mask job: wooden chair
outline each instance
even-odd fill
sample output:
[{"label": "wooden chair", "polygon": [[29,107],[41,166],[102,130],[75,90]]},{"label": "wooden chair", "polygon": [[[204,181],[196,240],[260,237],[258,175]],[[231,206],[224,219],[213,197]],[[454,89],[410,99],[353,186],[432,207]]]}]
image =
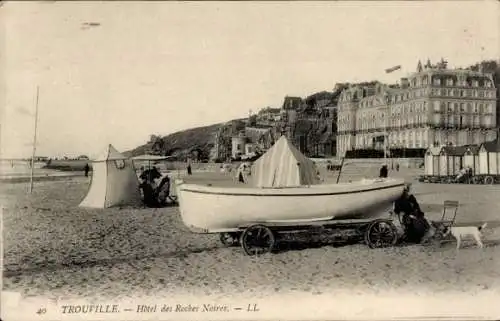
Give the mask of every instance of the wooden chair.
[{"label": "wooden chair", "polygon": [[[459,203],[458,201],[450,200],[445,200],[443,206],[443,212],[442,217],[440,223],[444,226],[449,228],[450,227],[454,225],[456,217],[458,211]],[[450,213],[452,214],[448,215],[446,215]]]}]

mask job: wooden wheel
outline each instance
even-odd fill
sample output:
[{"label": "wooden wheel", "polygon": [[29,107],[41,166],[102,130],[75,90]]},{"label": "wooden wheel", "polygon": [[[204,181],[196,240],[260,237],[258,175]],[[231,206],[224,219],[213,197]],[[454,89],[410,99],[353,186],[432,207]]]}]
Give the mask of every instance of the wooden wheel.
[{"label": "wooden wheel", "polygon": [[472,179],[472,184],[480,184],[481,182],[481,178],[477,176],[473,176]]},{"label": "wooden wheel", "polygon": [[395,245],[398,239],[397,230],[393,223],[388,221],[376,221],[371,223],[365,233],[365,241],[367,245],[371,248],[379,248],[391,246]]},{"label": "wooden wheel", "polygon": [[274,247],[275,243],[275,237],[272,231],[267,227],[263,225],[253,225],[245,229],[245,230],[241,236],[240,242],[243,249],[247,255],[261,255],[272,251]]},{"label": "wooden wheel", "polygon": [[234,246],[238,245],[239,241],[239,236],[241,236],[237,233],[220,233],[220,241],[226,246]]},{"label": "wooden wheel", "polygon": [[485,176],[484,183],[484,184],[489,185],[493,184],[495,180],[494,179],[492,176],[487,176],[486,178]]}]

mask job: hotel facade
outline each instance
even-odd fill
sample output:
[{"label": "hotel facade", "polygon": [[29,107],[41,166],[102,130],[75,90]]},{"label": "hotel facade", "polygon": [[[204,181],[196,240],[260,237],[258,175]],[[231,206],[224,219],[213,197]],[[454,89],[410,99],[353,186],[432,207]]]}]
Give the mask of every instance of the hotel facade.
[{"label": "hotel facade", "polygon": [[343,157],[348,150],[363,149],[383,149],[384,139],[388,148],[427,148],[431,146],[479,144],[497,138],[496,107],[496,89],[491,75],[484,72],[460,69],[448,69],[444,60],[433,66],[429,61],[423,66],[419,61],[416,72],[401,80],[398,86],[389,86],[379,83],[366,86],[352,86],[342,91],[338,103],[338,117],[337,156]]}]

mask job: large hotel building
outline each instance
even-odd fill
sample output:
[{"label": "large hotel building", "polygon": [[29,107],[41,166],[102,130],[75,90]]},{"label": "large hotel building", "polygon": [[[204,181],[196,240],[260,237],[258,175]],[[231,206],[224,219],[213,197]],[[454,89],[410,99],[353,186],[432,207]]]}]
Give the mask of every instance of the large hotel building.
[{"label": "large hotel building", "polygon": [[389,86],[379,83],[366,86],[355,85],[344,90],[339,97],[338,108],[338,120],[337,155],[343,157],[348,150],[379,148],[386,137],[386,148],[423,148],[451,144],[457,146],[471,144],[477,144],[497,138],[496,109],[496,91],[492,75],[479,71],[460,69],[448,69],[444,60],[433,66],[429,61],[423,66],[419,61],[416,72],[401,80],[398,86]]}]

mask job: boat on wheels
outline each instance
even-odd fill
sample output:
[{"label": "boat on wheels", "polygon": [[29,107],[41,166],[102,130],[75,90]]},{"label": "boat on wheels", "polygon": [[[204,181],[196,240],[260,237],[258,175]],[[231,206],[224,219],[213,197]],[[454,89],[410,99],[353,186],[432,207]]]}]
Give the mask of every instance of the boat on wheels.
[{"label": "boat on wheels", "polygon": [[272,251],[279,242],[293,238],[301,234],[312,236],[317,235],[320,239],[360,235],[368,245],[373,248],[395,245],[400,236],[393,217],[389,212],[393,204],[401,195],[406,185],[404,180],[391,178],[364,179],[356,182],[329,184],[321,184],[316,166],[313,161],[301,154],[283,135],[272,147],[253,164],[251,171],[252,186],[244,185],[240,187],[219,187],[210,185],[190,184],[178,181],[176,185],[181,218],[188,229],[195,233],[218,233],[222,242],[227,245],[240,245],[248,255],[257,255]]}]

